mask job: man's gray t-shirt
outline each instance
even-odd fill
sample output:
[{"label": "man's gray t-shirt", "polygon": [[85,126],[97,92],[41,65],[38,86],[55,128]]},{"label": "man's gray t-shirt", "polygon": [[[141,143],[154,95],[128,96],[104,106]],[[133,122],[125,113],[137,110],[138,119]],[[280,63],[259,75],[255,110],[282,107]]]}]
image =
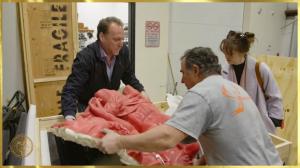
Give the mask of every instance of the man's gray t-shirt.
[{"label": "man's gray t-shirt", "polygon": [[192,137],[199,140],[204,150],[209,165],[282,165],[282,162],[277,151],[272,143],[271,139],[263,123],[256,106],[247,93],[239,86],[223,78],[219,75],[214,75],[206,78],[188,91],[171,119],[166,122],[167,125],[174,127],[182,131]]}]

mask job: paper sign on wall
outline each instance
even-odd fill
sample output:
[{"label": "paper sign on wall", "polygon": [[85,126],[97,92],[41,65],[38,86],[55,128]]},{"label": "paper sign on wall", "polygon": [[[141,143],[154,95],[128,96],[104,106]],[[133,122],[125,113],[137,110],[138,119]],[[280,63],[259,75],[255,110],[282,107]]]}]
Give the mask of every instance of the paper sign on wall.
[{"label": "paper sign on wall", "polygon": [[146,21],[145,24],[145,47],[159,47],[160,43],[160,22],[156,21]]}]

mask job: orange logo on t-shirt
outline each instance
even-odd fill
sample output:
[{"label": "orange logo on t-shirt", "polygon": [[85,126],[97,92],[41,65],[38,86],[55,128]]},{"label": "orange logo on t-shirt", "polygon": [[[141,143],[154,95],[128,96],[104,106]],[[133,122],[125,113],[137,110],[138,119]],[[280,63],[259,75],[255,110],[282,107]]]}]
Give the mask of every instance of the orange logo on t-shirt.
[{"label": "orange logo on t-shirt", "polygon": [[242,97],[238,87],[236,86],[234,86],[234,90],[227,90],[224,84],[222,87],[222,93],[224,97],[234,100],[238,105],[238,106],[232,113],[235,115],[240,114],[238,113],[244,112],[244,106],[243,101],[251,98],[248,96],[244,97],[243,95]]}]

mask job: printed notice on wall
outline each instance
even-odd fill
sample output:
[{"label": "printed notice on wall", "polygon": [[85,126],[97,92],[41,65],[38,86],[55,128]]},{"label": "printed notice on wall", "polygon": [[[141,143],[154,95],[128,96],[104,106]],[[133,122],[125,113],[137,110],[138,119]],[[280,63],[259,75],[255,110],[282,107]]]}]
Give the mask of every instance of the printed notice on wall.
[{"label": "printed notice on wall", "polygon": [[159,47],[160,43],[160,22],[156,21],[146,21],[145,24],[145,47]]}]

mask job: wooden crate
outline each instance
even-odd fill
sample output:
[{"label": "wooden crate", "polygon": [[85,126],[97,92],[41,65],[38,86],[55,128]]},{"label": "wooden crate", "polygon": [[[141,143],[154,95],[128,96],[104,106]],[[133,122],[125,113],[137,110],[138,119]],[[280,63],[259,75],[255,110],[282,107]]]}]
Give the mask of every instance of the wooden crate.
[{"label": "wooden crate", "polygon": [[163,101],[159,102],[154,102],[154,104],[160,111],[165,112],[166,112],[166,111],[169,107],[167,102],[166,101]]},{"label": "wooden crate", "polygon": [[[41,165],[41,158],[43,157],[43,153],[41,151],[40,132],[44,130],[46,130],[52,126],[53,124],[64,121],[63,116],[61,115],[54,115],[56,116],[46,117],[41,117],[36,119],[36,132],[35,136],[36,140],[36,163],[37,165]],[[275,147],[278,151],[281,158],[286,164],[289,159],[291,146],[292,144],[291,142],[278,136],[271,134],[270,135],[270,136]],[[158,102],[154,104],[161,108],[161,104],[164,110],[167,104],[165,103],[167,102]]]},{"label": "wooden crate", "polygon": [[44,131],[51,127],[53,124],[64,121],[64,119],[62,115],[54,115],[56,116],[46,117],[41,117],[36,119],[36,126],[35,131],[36,129],[35,136],[35,142],[36,142],[34,150],[35,150],[35,158],[36,165],[43,165],[42,160],[43,157],[48,157],[49,155],[49,153],[46,154],[45,151],[42,151],[41,142],[41,131]]},{"label": "wooden crate", "polygon": [[65,83],[65,81],[63,80],[61,81],[44,82],[35,84],[35,93],[37,108],[37,117],[41,117],[57,115],[61,112],[61,97],[62,89]]},{"label": "wooden crate", "polygon": [[[50,153],[48,149],[47,151],[48,146],[45,142],[45,141],[47,141],[45,133],[49,127],[50,128],[53,124],[63,121],[64,121],[63,116],[59,115],[56,116],[48,117],[37,118],[36,123],[36,130],[37,132],[35,138],[37,143],[35,148],[36,152],[36,165],[51,165]],[[116,154],[113,154],[109,155],[102,155],[101,157],[97,158],[97,160],[94,164],[101,165],[116,165],[114,166],[121,165],[125,165],[120,162],[120,158],[121,157]],[[44,142],[40,142],[43,138]],[[50,148],[54,146],[49,146]]]},{"label": "wooden crate", "polygon": [[298,116],[297,87],[297,63],[298,63],[296,58],[277,56],[263,55],[256,57],[256,59],[267,64],[270,68],[276,80],[282,95],[283,99],[285,121],[285,125],[284,129],[278,128],[275,134],[293,143],[290,150],[289,159],[286,163],[289,165],[293,165],[297,164],[297,157],[298,159],[297,151],[298,133],[297,131],[298,127],[296,126],[298,122]]},{"label": "wooden crate", "polygon": [[289,160],[290,152],[292,144],[291,142],[278,136],[271,134],[270,134],[272,141],[275,146],[275,147],[278,151],[281,158],[284,163],[287,164],[288,160]]},{"label": "wooden crate", "polygon": [[[61,84],[67,77],[70,74],[73,60],[78,49],[77,20],[76,3],[19,3],[22,45],[23,49],[25,74],[26,78],[26,89],[28,104],[36,104],[37,108],[37,116],[49,116],[57,114],[57,97],[58,93],[61,89]],[[54,86],[56,82],[57,86]]]}]

